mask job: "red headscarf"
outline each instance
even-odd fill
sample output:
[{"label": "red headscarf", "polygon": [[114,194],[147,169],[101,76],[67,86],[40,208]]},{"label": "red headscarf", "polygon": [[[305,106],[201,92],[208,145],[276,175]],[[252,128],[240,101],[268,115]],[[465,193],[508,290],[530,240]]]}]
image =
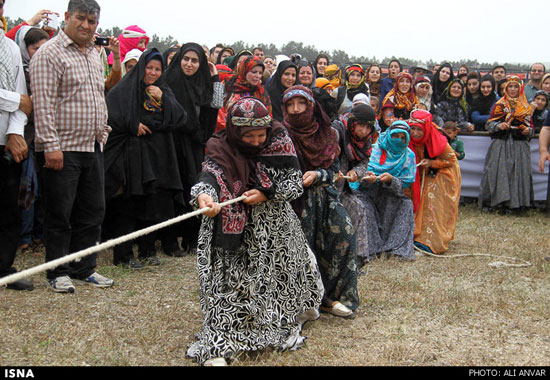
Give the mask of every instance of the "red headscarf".
[{"label": "red headscarf", "polygon": [[[408,123],[411,128],[414,126],[418,126],[422,128],[424,132],[424,136],[420,139],[414,139],[411,133],[411,138],[409,144],[409,148],[411,148],[415,154],[417,163],[420,162],[419,152],[423,151],[425,147],[430,158],[435,158],[441,155],[445,149],[448,143],[447,138],[437,129],[432,121],[433,117],[428,111],[422,110],[416,110],[411,113]],[[421,182],[421,178],[418,167],[415,181],[412,186],[414,211],[416,212],[420,202]]]}]

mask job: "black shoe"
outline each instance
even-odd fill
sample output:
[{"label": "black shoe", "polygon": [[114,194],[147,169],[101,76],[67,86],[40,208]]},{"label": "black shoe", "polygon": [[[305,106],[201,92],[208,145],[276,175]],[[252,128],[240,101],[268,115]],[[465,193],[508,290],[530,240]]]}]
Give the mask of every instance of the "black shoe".
[{"label": "black shoe", "polygon": [[19,280],[14,282],[7,285],[6,288],[12,290],[24,290],[31,291],[35,288],[34,287],[31,281],[23,279],[24,280]]},{"label": "black shoe", "polygon": [[131,259],[126,262],[122,261],[117,263],[115,263],[115,265],[119,265],[124,268],[133,269],[143,269],[144,267],[132,257]]},{"label": "black shoe", "polygon": [[164,251],[165,255],[173,257],[182,257],[186,256],[187,253],[184,251],[178,248],[174,249],[176,250],[166,251]]},{"label": "black shoe", "polygon": [[148,257],[140,258],[139,260],[142,265],[147,266],[157,266],[161,265],[161,263],[157,256],[150,256]]}]

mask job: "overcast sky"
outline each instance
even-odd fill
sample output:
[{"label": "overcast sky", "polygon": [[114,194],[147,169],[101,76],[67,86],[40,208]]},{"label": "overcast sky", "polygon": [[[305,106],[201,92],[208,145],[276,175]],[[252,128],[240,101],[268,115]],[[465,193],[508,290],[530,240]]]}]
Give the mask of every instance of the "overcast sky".
[{"label": "overcast sky", "polygon": [[[481,63],[515,63],[550,62],[546,16],[550,8],[550,0],[464,0],[449,2],[438,0],[408,0],[335,2],[287,0],[247,2],[221,0],[197,1],[155,0],[97,0],[101,7],[100,28],[123,27],[136,24],[152,35],[163,37],[170,35],[180,42],[196,42],[210,47],[219,42],[229,44],[241,40],[249,44],[272,43],[279,47],[292,40],[327,51],[342,50],[352,56],[376,57],[378,61],[392,56],[428,61],[476,59]],[[64,14],[69,0],[7,0],[4,13],[7,17],[28,19],[43,7]]]}]

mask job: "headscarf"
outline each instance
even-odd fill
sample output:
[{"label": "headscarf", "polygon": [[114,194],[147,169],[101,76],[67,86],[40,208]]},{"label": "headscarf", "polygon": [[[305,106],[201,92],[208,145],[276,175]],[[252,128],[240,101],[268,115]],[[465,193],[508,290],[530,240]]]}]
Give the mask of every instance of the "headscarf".
[{"label": "headscarf", "polygon": [[230,57],[233,57],[235,54],[233,49],[229,47],[224,47],[219,53],[217,57],[216,64],[216,65],[221,64],[223,64],[222,60],[222,56],[225,51],[231,52],[230,53]]},{"label": "headscarf", "polygon": [[[382,116],[382,107],[392,104],[394,109],[400,110],[404,110],[410,113],[419,103],[418,99],[414,92],[412,77],[408,72],[401,72],[397,77],[395,81],[393,89],[387,94],[382,103],[382,105],[379,116]],[[399,83],[402,78],[408,78],[411,83],[411,87],[407,93],[402,93],[399,89]]]},{"label": "headscarf", "polygon": [[[412,112],[408,121],[409,126],[418,126],[422,128],[424,132],[424,136],[420,139],[410,138],[409,147],[415,154],[416,158],[416,162],[420,162],[419,152],[426,150],[428,154],[429,158],[433,159],[441,155],[448,144],[448,141],[446,137],[434,124],[432,115],[428,111],[422,110],[416,110]],[[421,188],[420,177],[418,174],[419,168],[417,171],[416,180],[412,186],[414,210],[416,211],[420,201],[420,196]]]},{"label": "headscarf", "polygon": [[[493,76],[489,74],[487,74],[480,79],[480,94],[477,98],[473,99],[470,104],[470,108],[471,112],[477,111],[482,115],[490,115],[492,107],[495,103],[497,99],[496,91],[495,86],[495,80]],[[487,81],[491,82],[492,90],[488,96],[484,96],[481,90],[481,84]]]},{"label": "headscarf", "polygon": [[315,78],[320,78],[324,75],[318,72],[317,64],[318,66],[318,61],[323,58],[326,59],[327,63],[327,67],[330,63],[330,60],[328,56],[325,54],[319,54],[314,61],[313,64],[315,71],[313,72],[317,75],[314,76],[314,80],[315,82]]},{"label": "headscarf", "polygon": [[[300,169],[295,150],[291,140],[282,124],[272,120],[266,107],[258,98],[245,97],[236,101],[229,110],[226,121],[226,128],[214,134],[207,144],[207,155],[203,165],[203,171],[200,180],[210,184],[219,190],[219,202],[224,202],[236,198],[246,191],[253,189],[261,190],[269,200],[275,195],[275,185],[274,180],[264,168],[268,167]],[[240,246],[247,216],[248,207],[240,202],[224,208],[217,217],[216,228],[214,233],[213,244],[233,251]],[[246,132],[266,129],[267,135],[265,142],[258,146],[250,145],[242,141],[242,137]]]},{"label": "headscarf", "polygon": [[[120,49],[120,58],[122,62],[126,55],[130,50],[137,49],[141,50],[143,52],[146,48],[149,42],[149,38],[144,30],[136,25],[132,25],[124,29],[118,38]],[[142,38],[146,38],[145,48],[138,47],[139,42]],[[109,65],[113,65],[113,54],[111,53],[108,58]]]},{"label": "headscarf", "polygon": [[26,43],[24,41],[26,34],[34,27],[26,25],[23,25],[17,32],[15,37],[15,41],[19,48],[21,53],[23,65],[26,71],[28,71],[30,59],[31,59],[28,52]]},{"label": "headscarf", "polygon": [[[464,94],[465,86],[464,82],[460,78],[455,78],[451,80],[444,92],[441,100],[444,100],[453,102],[457,102],[462,109],[464,111],[465,115],[469,115],[469,107]],[[458,83],[462,89],[460,98],[456,98],[450,95],[450,91],[451,87],[456,83]]]},{"label": "headscarf", "polygon": [[[429,79],[423,76],[420,76],[416,78],[414,86],[415,92],[417,96],[419,103],[419,104],[423,104],[425,105],[427,110],[430,111],[432,104],[432,100],[433,90],[432,85]],[[418,97],[418,87],[423,84],[427,84],[431,87],[425,97],[422,98]]]},{"label": "headscarf", "polygon": [[250,51],[246,50],[241,50],[238,54],[234,56],[231,62],[228,66],[234,71],[236,71],[239,69],[237,68],[238,62],[242,56],[253,56],[253,55]]},{"label": "headscarf", "polygon": [[[185,112],[174,96],[171,90],[165,83],[163,75],[153,84],[161,89],[163,93],[162,100],[158,101],[147,94],[146,86],[143,80],[147,63],[154,59],[164,63],[161,53],[154,48],[144,52],[136,66],[109,91],[106,98],[109,114],[109,124],[113,130],[105,147],[105,171],[106,175],[105,190],[107,199],[112,198],[121,185],[125,185],[125,192],[126,196],[143,195],[151,191],[156,192],[154,187],[160,184],[161,188],[182,190],[179,174],[174,166],[165,164],[176,160],[175,150],[164,150],[169,147],[156,145],[163,134],[154,129],[153,126],[165,130],[169,130],[175,126],[185,122]],[[141,121],[153,129],[153,133],[147,136],[137,137],[138,128]],[[163,151],[156,151],[154,155],[149,153],[158,149]],[[159,171],[163,172],[161,176],[157,176]]]},{"label": "headscarf", "polygon": [[[450,82],[454,79],[454,74],[451,64],[444,62],[446,63],[442,63],[440,67],[436,72],[433,79],[432,84],[434,103],[437,104],[441,99],[445,90],[448,86]],[[444,82],[440,81],[439,77],[441,72],[443,68],[448,68],[450,71],[450,76],[448,80]]]},{"label": "headscarf", "polygon": [[267,108],[270,114],[272,113],[270,98],[265,92],[264,88],[261,82],[258,85],[254,86],[247,82],[246,76],[254,67],[261,66],[265,71],[265,67],[261,59],[255,56],[248,56],[239,67],[235,75],[229,79],[226,85],[226,97],[224,106],[227,108],[231,107],[231,104],[227,104],[232,94],[237,93],[246,94],[246,96],[250,96],[261,100],[262,102]]},{"label": "headscarf", "polygon": [[[415,158],[415,154],[408,146],[410,139],[410,127],[405,121],[399,120],[393,123],[386,131],[381,134],[376,144],[374,145],[368,166],[368,170],[378,176],[384,173],[388,173],[395,177],[399,178],[403,183],[403,188],[410,186],[415,180],[416,175]],[[406,137],[405,144],[401,139],[393,138],[393,135],[398,133],[405,133]]]},{"label": "headscarf", "polygon": [[168,66],[169,65],[168,60],[169,56],[173,53],[177,53],[179,51],[180,47],[179,45],[174,45],[170,47],[162,53],[166,66]]},{"label": "headscarf", "polygon": [[[141,50],[137,49],[133,49],[127,53],[121,65],[121,71],[123,76],[127,74],[126,63],[130,61],[130,60],[134,60],[139,61],[140,58],[143,53]],[[164,60],[164,64],[166,64],[166,60]]]},{"label": "headscarf", "polygon": [[[514,120],[521,124],[528,126],[531,126],[531,118],[533,111],[528,102],[524,93],[524,83],[520,77],[514,75],[507,78],[504,90],[504,95],[495,105],[488,121],[502,120],[510,123]],[[511,83],[515,83],[519,85],[520,89],[519,94],[516,98],[511,98],[508,93],[508,87]]]},{"label": "headscarf", "polygon": [[[372,139],[375,134],[375,128],[376,116],[374,110],[368,105],[361,103],[354,106],[347,120],[347,123],[344,142],[344,152],[347,158],[352,162],[359,162],[366,159],[370,156],[372,144]],[[368,136],[362,138],[357,135],[355,130],[357,123],[362,123],[366,124],[372,129]]]},{"label": "headscarf", "polygon": [[[312,89],[317,86],[316,85],[317,71],[312,63],[308,62],[307,64],[300,64],[298,65],[297,78],[297,84],[300,84],[309,88]],[[307,85],[300,83],[299,78],[299,73],[301,68],[306,66],[310,67],[312,71],[312,80],[311,84]]]},{"label": "headscarf", "polygon": [[[332,128],[330,119],[314,99],[313,94],[310,89],[303,86],[298,85],[289,88],[284,93],[282,101],[283,107],[284,124],[291,136],[297,151],[298,158],[300,159],[301,165],[303,171],[313,170],[317,168],[329,168],[338,157],[340,153],[337,132]],[[303,113],[295,115],[287,113],[285,104],[291,99],[297,97],[301,97],[307,100],[307,108]]]},{"label": "headscarf", "polygon": [[[347,90],[347,95],[348,99],[352,101],[355,95],[359,93],[369,94],[369,88],[365,81],[365,76],[363,68],[359,64],[354,64],[346,68],[345,75],[345,86]],[[352,72],[356,72],[360,73],[361,77],[360,81],[354,85],[349,82],[349,77]]]},{"label": "headscarf", "polygon": [[332,65],[328,65],[325,71],[324,77],[328,79],[331,84],[332,88],[336,89],[337,88],[341,85],[341,69],[335,64],[330,64]]},{"label": "headscarf", "polygon": [[[178,100],[184,107],[188,114],[188,124],[191,123],[198,129],[200,128],[196,107],[208,106],[211,103],[213,95],[213,83],[208,63],[202,46],[196,43],[185,43],[173,58],[171,63],[166,72],[166,82],[172,89]],[[193,51],[197,53],[199,60],[199,67],[196,73],[191,76],[185,75],[181,67],[181,61],[184,55],[187,51]]]},{"label": "headscarf", "polygon": [[[367,69],[365,75],[365,80],[369,87],[370,95],[379,97],[382,79],[382,70],[379,64],[371,64]],[[380,77],[378,81],[376,82],[370,81],[368,78],[368,74],[370,71],[372,67],[378,67],[380,71]]]},{"label": "headscarf", "polygon": [[[272,114],[274,119],[282,122],[284,117],[283,115],[282,102],[283,93],[288,89],[283,86],[281,81],[282,75],[288,68],[292,67],[297,71],[297,66],[289,60],[284,60],[286,61],[279,62],[275,73],[269,82],[266,86],[266,89],[269,95],[271,101],[272,109]],[[296,79],[297,82],[297,76]]]}]

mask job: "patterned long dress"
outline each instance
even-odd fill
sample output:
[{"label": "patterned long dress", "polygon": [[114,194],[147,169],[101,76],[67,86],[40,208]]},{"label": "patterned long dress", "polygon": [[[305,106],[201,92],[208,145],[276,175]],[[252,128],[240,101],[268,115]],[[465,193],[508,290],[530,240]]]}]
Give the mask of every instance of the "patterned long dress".
[{"label": "patterned long dress", "polygon": [[[447,251],[449,242],[453,240],[458,216],[458,209],[461,187],[461,173],[457,158],[451,147],[448,143],[442,154],[438,157],[432,160],[432,167],[428,169],[420,169],[418,174],[423,182],[422,194],[415,218],[415,225],[414,240],[430,248],[434,254],[439,254]],[[423,145],[416,153],[418,162],[426,158]],[[406,189],[406,194],[410,195],[410,189]]]},{"label": "patterned long dress", "polygon": [[357,260],[354,228],[350,217],[339,199],[339,194],[333,183],[335,173],[338,173],[339,167],[338,159],[329,169],[316,168],[317,177],[314,183],[306,189],[303,196],[304,206],[300,219],[308,242],[315,254],[325,289],[325,296],[334,301],[339,301],[350,309],[355,311],[359,305],[359,298],[357,288]]},{"label": "patterned long dress", "polygon": [[532,180],[531,161],[529,139],[534,135],[534,131],[531,127],[529,135],[525,136],[518,131],[499,131],[500,120],[487,122],[486,127],[490,134],[492,139],[486,158],[480,189],[480,193],[478,201],[480,207],[504,207],[510,209],[518,209],[524,207],[531,207],[534,199],[534,192]]},{"label": "patterned long dress", "polygon": [[[302,194],[301,171],[294,169],[282,169],[264,168],[276,185],[276,192],[273,198],[250,208],[246,221],[242,245],[236,251],[228,251],[212,245],[215,225],[215,219],[203,217],[199,236],[197,258],[200,287],[200,302],[203,319],[202,329],[197,335],[197,340],[188,349],[187,354],[201,363],[216,356],[231,359],[236,353],[274,347],[280,349],[295,349],[301,346],[305,339],[301,334],[302,324],[298,317],[305,312],[319,307],[323,293],[323,284],[312,252],[308,247],[298,219],[289,202]],[[212,186],[201,181],[192,188],[192,196],[196,207],[198,194],[207,193],[217,201],[221,197]],[[212,161],[209,165],[217,165]]]}]

